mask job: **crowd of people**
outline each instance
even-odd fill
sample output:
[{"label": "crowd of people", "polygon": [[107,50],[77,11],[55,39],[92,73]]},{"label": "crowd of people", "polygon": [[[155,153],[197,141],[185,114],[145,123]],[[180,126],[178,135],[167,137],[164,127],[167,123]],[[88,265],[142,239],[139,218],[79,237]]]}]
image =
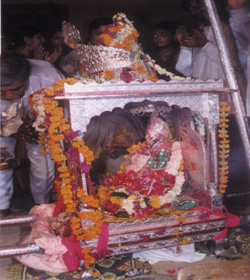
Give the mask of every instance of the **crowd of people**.
[{"label": "crowd of people", "polygon": [[[34,119],[32,109],[28,103],[28,98],[32,93],[65,77],[71,77],[81,70],[75,51],[70,49],[64,42],[62,29],[58,28],[53,29],[46,40],[36,26],[22,26],[17,28],[13,34],[2,34],[1,59],[1,136],[0,142],[1,156],[1,161],[7,158],[15,158],[16,146],[18,142],[24,145],[20,146],[26,150],[30,165],[30,188],[35,205],[51,202],[51,191],[53,186],[54,172],[54,164],[49,154],[47,155],[41,154],[37,140],[37,136],[32,126]],[[185,77],[189,76],[200,79],[226,79],[221,64],[220,57],[213,32],[209,22],[208,14],[202,1],[196,0],[182,0],[183,8],[198,22],[197,26],[178,25],[174,22],[166,21],[159,22],[152,27],[152,36],[145,48],[146,52],[161,66],[174,74]],[[223,32],[228,46],[230,59],[245,107],[248,115],[250,114],[250,49],[250,12],[248,0],[215,0]],[[6,169],[2,168],[0,172],[0,202],[1,218],[10,214],[11,204],[13,193],[13,168]],[[99,45],[99,37],[106,28],[112,23],[112,19],[107,17],[96,18],[90,25],[84,44]]]}]

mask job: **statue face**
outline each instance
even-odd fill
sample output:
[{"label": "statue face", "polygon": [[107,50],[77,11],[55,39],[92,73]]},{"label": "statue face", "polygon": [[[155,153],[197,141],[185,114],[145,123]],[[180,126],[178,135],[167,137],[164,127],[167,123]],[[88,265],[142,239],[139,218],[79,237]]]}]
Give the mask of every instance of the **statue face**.
[{"label": "statue face", "polygon": [[149,123],[147,127],[146,134],[146,140],[150,142],[157,139],[159,136],[160,135],[167,138],[169,135],[169,131],[170,133],[169,127],[167,123],[159,117],[158,118],[158,113],[153,113],[150,118]]}]

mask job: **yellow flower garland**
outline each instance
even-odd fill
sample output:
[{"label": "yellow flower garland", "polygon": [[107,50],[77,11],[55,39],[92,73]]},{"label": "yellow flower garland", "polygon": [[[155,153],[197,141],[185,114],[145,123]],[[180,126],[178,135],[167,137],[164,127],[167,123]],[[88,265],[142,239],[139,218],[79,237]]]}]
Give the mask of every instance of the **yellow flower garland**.
[{"label": "yellow flower garland", "polygon": [[[67,164],[67,157],[64,153],[61,143],[65,138],[64,133],[70,132],[70,126],[67,119],[64,117],[63,108],[59,107],[59,102],[54,99],[55,93],[64,90],[64,83],[73,84],[77,82],[73,79],[69,78],[64,80],[59,80],[51,86],[33,94],[33,98],[37,94],[44,94],[43,102],[44,110],[50,117],[49,125],[47,125],[47,132],[39,133],[39,143],[42,149],[41,153],[48,153],[45,149],[49,148],[52,157],[57,166],[60,180],[54,180],[58,191],[58,199],[62,200],[66,208],[66,212],[71,215],[70,221],[72,233],[74,234],[79,241],[85,240],[89,240],[98,236],[102,230],[100,230],[102,223],[102,213],[98,210],[83,212],[78,212],[79,203],[77,198],[88,206],[97,209],[99,206],[99,201],[92,196],[85,193],[83,189],[79,188],[75,191],[72,191],[72,182],[76,179],[70,173]],[[86,146],[84,144],[82,140],[75,137],[72,142],[72,144],[84,158],[86,163],[90,165],[94,158],[93,152]],[[90,248],[83,248],[82,252],[85,258],[85,268],[90,269],[95,260],[90,254],[91,252]],[[82,220],[90,221],[83,228],[82,224]],[[32,96],[30,102],[32,105]]]},{"label": "yellow flower garland", "polygon": [[224,101],[219,103],[220,111],[220,120],[218,132],[218,137],[220,138],[218,147],[219,147],[218,151],[219,163],[219,191],[221,194],[225,193],[225,190],[227,186],[228,180],[229,168],[227,160],[226,160],[229,156],[230,149],[229,142],[229,137],[227,129],[230,126],[228,125],[229,119],[227,118],[229,115],[230,107],[226,101]]}]

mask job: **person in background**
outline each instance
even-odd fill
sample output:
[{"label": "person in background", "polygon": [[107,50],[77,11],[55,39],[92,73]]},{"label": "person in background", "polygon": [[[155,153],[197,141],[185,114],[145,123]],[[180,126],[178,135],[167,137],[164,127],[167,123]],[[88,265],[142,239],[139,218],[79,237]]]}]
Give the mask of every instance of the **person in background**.
[{"label": "person in background", "polygon": [[176,64],[180,48],[179,43],[176,39],[176,29],[173,23],[167,21],[163,21],[153,26],[152,31],[152,45],[148,52],[153,59],[162,67],[176,75],[183,75],[174,68]]},{"label": "person in background", "polygon": [[247,0],[227,0],[228,8],[229,8],[230,18],[229,22],[236,41],[237,46],[240,60],[242,66],[244,70],[245,75],[248,84],[247,87],[246,106],[247,116],[250,116],[250,2]]},{"label": "person in background", "polygon": [[[50,154],[41,154],[39,146],[36,141],[37,137],[32,126],[35,117],[32,113],[32,109],[28,103],[28,97],[33,93],[51,84],[64,77],[51,63],[37,59],[30,59],[26,60],[21,55],[9,53],[3,53],[1,59],[1,73],[2,77],[1,92],[1,139],[1,145],[6,143],[11,143],[11,154],[12,156],[17,141],[20,137],[24,142],[27,151],[27,155],[30,161],[30,187],[33,198],[35,204],[41,204],[50,202],[50,192],[53,186],[54,174],[54,164]],[[26,64],[28,61],[30,72],[27,83],[24,84],[24,80],[19,77],[15,78],[13,66],[17,65],[17,70],[22,68],[22,64]],[[11,196],[13,192],[13,186],[12,171],[7,174],[1,174],[3,181],[3,185],[7,180],[11,186],[8,191]],[[13,101],[18,100],[17,104],[12,105],[12,99],[4,96],[5,92],[9,94],[9,90],[14,96]],[[24,89],[24,93],[18,98],[15,96],[19,89]],[[17,132],[18,132],[16,139],[10,137]],[[8,201],[6,206],[10,206]],[[13,78],[9,77],[13,74]],[[10,127],[12,129],[8,132]]]},{"label": "person in background", "polygon": [[[85,41],[86,44],[97,45],[99,44],[99,37],[109,25],[113,23],[112,18],[101,17],[92,21],[89,26],[88,33],[87,37]],[[75,75],[76,73],[80,72],[80,67],[77,56],[75,50],[73,50],[67,54],[61,62],[59,66],[60,71],[66,76],[71,77]]]},{"label": "person in background", "polygon": [[[202,1],[194,0],[183,0],[182,2],[183,6],[190,14],[201,23],[199,29],[194,29],[188,32],[186,27],[184,26],[179,27],[177,31],[177,39],[179,40],[181,47],[180,54],[175,68],[184,75],[206,80],[207,79],[225,79],[219,53],[213,32],[209,22],[208,14],[205,6]],[[221,5],[226,1],[222,0],[220,1],[215,1],[220,17],[222,28],[229,51],[230,58],[241,93],[242,99],[245,105],[246,97],[246,81],[244,75],[244,73],[239,61],[238,54],[235,42],[229,23],[229,15],[226,9],[220,9]]]},{"label": "person in background", "polygon": [[59,66],[64,57],[69,53],[71,49],[64,43],[63,33],[61,28],[54,28],[50,33],[48,37],[48,39],[44,45],[44,49],[48,52],[49,56],[55,56],[55,60],[52,62],[58,69],[59,67]]},{"label": "person in background", "polygon": [[113,24],[113,22],[112,18],[105,17],[101,17],[93,20],[90,24],[88,30],[88,35],[85,41],[86,44],[95,45],[99,45],[100,36],[107,28],[110,24]]},{"label": "person in background", "polygon": [[0,59],[1,61],[1,88],[0,92],[1,96],[1,134],[0,138],[1,158],[0,183],[0,218],[4,217],[10,214],[10,206],[13,193],[13,168],[2,169],[2,162],[4,163],[5,159],[15,157],[15,146],[19,128],[21,127],[23,123],[22,119],[23,111],[23,97],[28,84],[30,72],[30,64],[26,59],[20,56],[3,53]]},{"label": "person in background", "polygon": [[13,53],[16,53],[23,56],[27,58],[32,58],[36,59],[45,60],[51,63],[53,63],[57,60],[60,55],[61,54],[56,51],[52,52],[54,53],[48,53],[50,52],[44,50],[44,45],[46,41],[41,33],[41,31],[36,26],[30,25],[25,25],[27,26],[22,26],[13,31],[12,38],[13,43],[8,50]]}]

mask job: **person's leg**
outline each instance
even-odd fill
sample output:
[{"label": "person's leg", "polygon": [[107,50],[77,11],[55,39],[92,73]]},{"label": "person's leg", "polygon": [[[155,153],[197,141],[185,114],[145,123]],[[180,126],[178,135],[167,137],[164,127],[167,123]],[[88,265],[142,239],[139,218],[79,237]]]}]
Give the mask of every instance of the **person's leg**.
[{"label": "person's leg", "polygon": [[[10,208],[11,199],[13,194],[13,168],[12,168],[4,170],[0,170],[0,210],[4,210]],[[0,145],[1,151],[2,151],[7,154],[8,154],[8,157],[14,158],[15,147],[16,141],[14,138],[10,138],[0,137]]]},{"label": "person's leg", "polygon": [[54,175],[55,170],[54,163],[52,159],[50,154],[45,155],[40,153],[41,149],[39,149],[39,145],[25,143],[26,148],[28,157],[30,161],[30,186],[33,198],[35,203],[38,204],[49,203],[50,199],[51,191],[53,187]]}]

